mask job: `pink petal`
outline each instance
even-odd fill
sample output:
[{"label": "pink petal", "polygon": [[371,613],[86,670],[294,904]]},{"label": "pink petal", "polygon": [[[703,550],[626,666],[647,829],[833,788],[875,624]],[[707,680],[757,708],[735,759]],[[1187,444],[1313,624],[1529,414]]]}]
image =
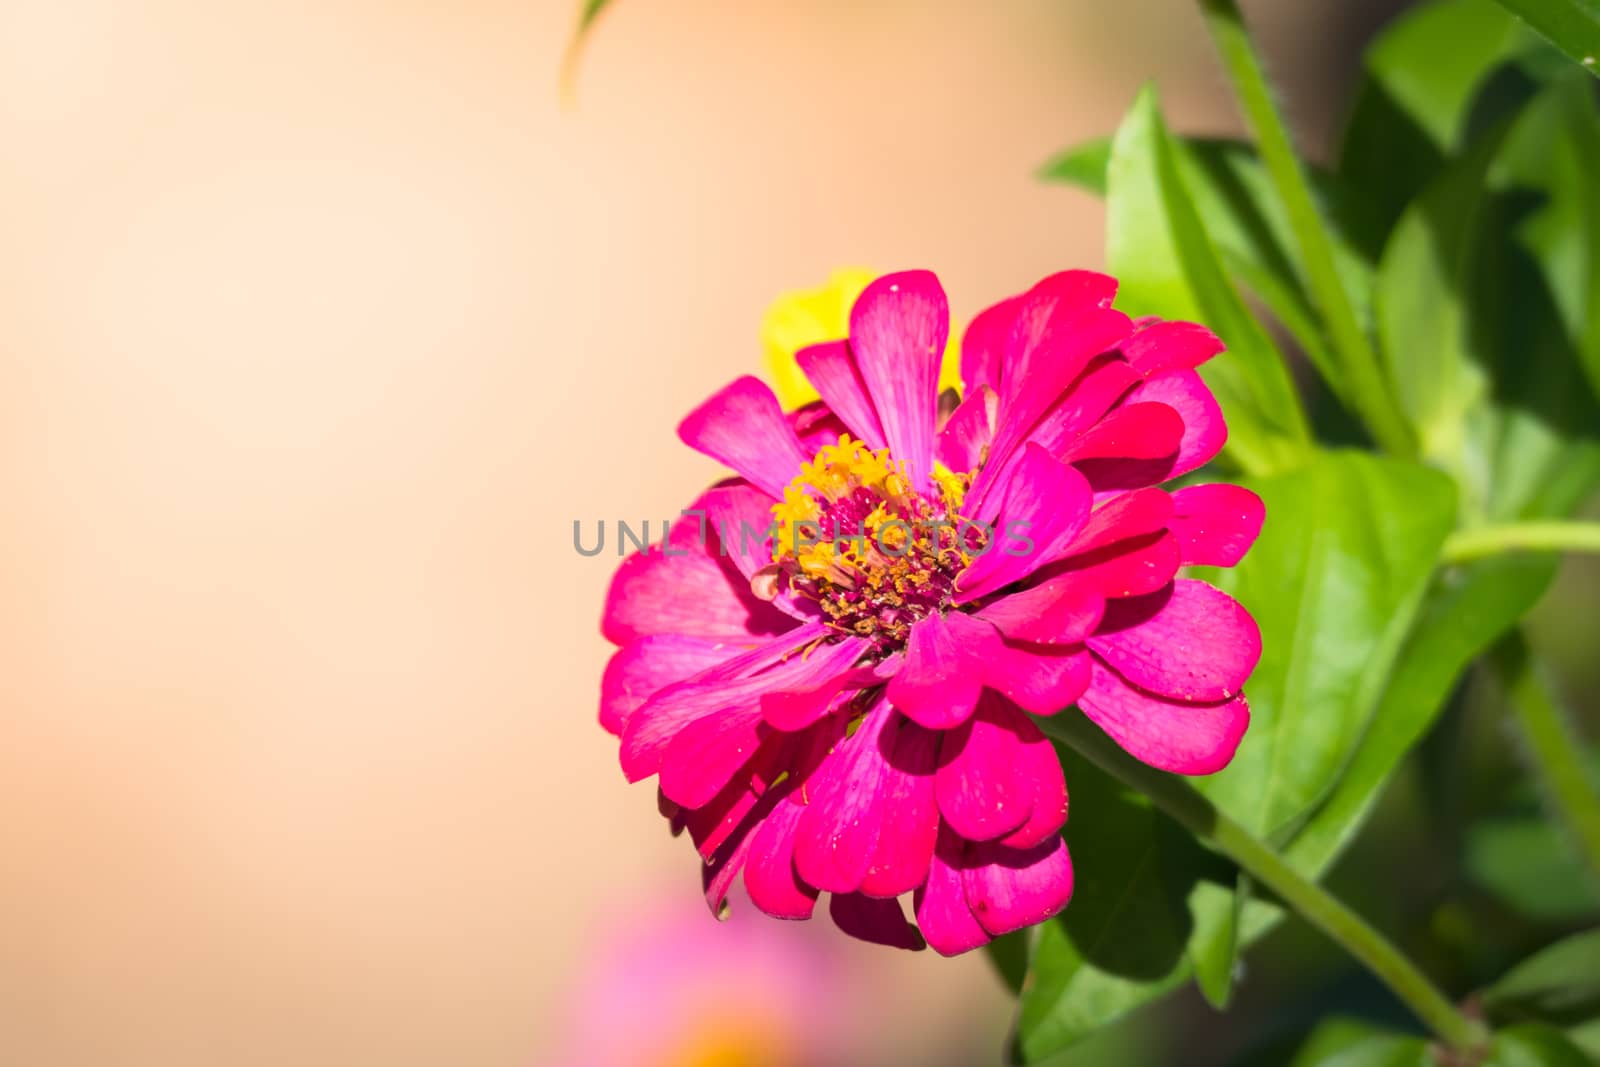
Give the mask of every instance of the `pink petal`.
[{"label": "pink petal", "polygon": [[1178,579],[1170,591],[1110,603],[1100,631],[1086,642],[1093,651],[1126,680],[1159,696],[1190,702],[1217,702],[1237,695],[1261,655],[1260,633],[1250,614],[1232,598],[1201,581]]},{"label": "pink petal", "polygon": [[986,944],[992,938],[975,917],[967,903],[963,872],[965,843],[946,827],[941,832],[926,884],[915,894],[914,903],[918,926],[930,946],[943,956],[955,956]]},{"label": "pink petal", "polygon": [[1184,436],[1175,456],[1167,459],[1093,459],[1081,461],[1079,467],[1098,494],[1153,485],[1178,477],[1202,466],[1216,456],[1226,441],[1227,431],[1220,407],[1195,371],[1165,371],[1153,376],[1129,394],[1128,402],[1161,402],[1176,410],[1185,424]]},{"label": "pink petal", "polygon": [[960,613],[944,616],[936,613],[916,622],[910,630],[904,663],[889,683],[886,694],[889,702],[919,724],[937,730],[957,726],[968,718],[977,702],[981,685],[981,671],[967,642],[975,635],[982,639],[984,625]]},{"label": "pink petal", "polygon": [[685,680],[732,658],[743,650],[738,646],[708,639],[663,633],[633,640],[614,653],[607,665],[602,681],[601,724],[609,733],[620,734],[627,717],[653,695],[668,685]]},{"label": "pink petal", "polygon": [[976,616],[996,626],[1007,639],[1046,645],[1069,645],[1081,642],[1099,626],[1106,603],[1094,583],[1081,580],[1077,575],[1068,573],[1053,577],[985,606]]},{"label": "pink petal", "polygon": [[1255,493],[1243,487],[1225,483],[1188,486],[1173,493],[1174,515],[1171,527],[1179,542],[1183,563],[1189,565],[1234,566],[1243,558],[1259,534],[1265,518],[1264,504]]},{"label": "pink petal", "polygon": [[796,835],[795,866],[805,883],[835,893],[850,893],[860,888],[876,847],[882,816],[880,804],[888,767],[880,747],[880,738],[895,711],[882,701],[867,714],[853,735],[841,741],[806,785],[807,804]]},{"label": "pink petal", "polygon": [[1115,354],[1104,354],[1095,358],[1041,418],[1028,437],[1054,455],[1061,456],[1080,438],[1094,429],[1141,378],[1136,370]]},{"label": "pink petal", "polygon": [[830,915],[840,930],[853,937],[873,943],[915,951],[926,948],[922,935],[906,920],[898,901],[891,899],[877,899],[854,893],[833,895],[830,900]]},{"label": "pink petal", "polygon": [[996,843],[971,846],[964,882],[968,903],[974,915],[988,932],[997,936],[1040,923],[1061,911],[1070,899],[1073,887],[1073,871],[1065,843],[1058,835],[1031,849],[1015,850]]},{"label": "pink petal", "polygon": [[1140,325],[1122,345],[1121,350],[1127,359],[1144,375],[1153,375],[1163,371],[1192,369],[1224,350],[1221,340],[1204,326],[1188,322],[1153,320]]},{"label": "pink petal", "polygon": [[984,310],[974,317],[963,335],[961,346],[961,377],[969,394],[981,386],[997,392],[1001,386],[1004,360],[1017,313],[1023,297],[1018,296],[1009,298]]},{"label": "pink petal", "polygon": [[740,838],[735,847],[702,866],[703,889],[707,903],[713,915],[719,918],[724,916],[727,896],[738,876],[746,864],[750,845],[750,836],[747,834]]},{"label": "pink petal", "polygon": [[1131,401],[1163,403],[1176,410],[1183,419],[1185,430],[1175,464],[1167,474],[1168,478],[1178,477],[1202,466],[1216,456],[1226,441],[1227,431],[1222,412],[1210,390],[1195,371],[1183,370],[1152,375],[1129,396]]},{"label": "pink petal", "polygon": [[1115,458],[1156,459],[1176,455],[1185,431],[1185,424],[1176,410],[1164,404],[1151,402],[1139,402],[1121,405],[1061,452],[1061,459],[1072,460]]},{"label": "pink petal", "polygon": [[809,625],[773,639],[696,676],[661,689],[628,717],[622,733],[621,764],[628,781],[639,781],[660,771],[667,748],[674,737],[689,723],[729,708],[757,702],[762,692],[793,685],[806,677],[806,663],[793,653],[826,633],[821,625]]},{"label": "pink petal", "polygon": [[[730,562],[708,554],[715,542],[701,539],[698,522],[683,519],[673,522],[666,551],[659,544],[629,556],[618,568],[608,589],[601,629],[608,641],[620,645],[643,636],[668,633],[748,643],[753,638],[781,633],[794,626],[794,620],[754,596],[748,584]],[[704,496],[694,507],[703,507]]]},{"label": "pink petal", "polygon": [[1005,471],[1006,462],[1029,436],[1036,423],[1095,356],[1116,347],[1132,328],[1127,317],[1108,308],[1116,286],[1114,280],[1087,272],[1065,272],[1044,280],[1021,299],[1007,350],[999,416],[989,464],[973,485],[973,507],[976,514],[987,496],[996,490],[992,477]]},{"label": "pink petal", "polygon": [[836,443],[840,435],[848,429],[826,404],[817,400],[789,412],[786,417],[800,440],[803,452],[814,455],[822,446]]},{"label": "pink petal", "polygon": [[776,501],[758,488],[743,482],[710,489],[702,496],[699,507],[705,512],[705,533],[718,556],[729,560],[747,581],[757,571],[772,560],[769,535],[775,527],[772,509]]},{"label": "pink petal", "polygon": [[957,579],[958,603],[967,603],[1019,580],[1057,558],[1077,534],[1088,517],[1092,499],[1087,483],[1074,468],[1053,458],[1040,447],[1029,442],[1005,489],[999,522],[986,552],[972,561]]},{"label": "pink petal", "polygon": [[747,375],[736,380],[702,404],[681,422],[678,432],[681,439],[691,447],[722,462],[773,497],[782,499],[783,491],[808,459],[771,389],[758,379]]},{"label": "pink petal", "polygon": [[1035,740],[1028,740],[1023,749],[1024,773],[1034,785],[1035,790],[1028,821],[1001,840],[1001,844],[1012,848],[1025,849],[1034,847],[1058,835],[1067,820],[1068,806],[1067,788],[1059,757],[1053,747],[1041,734]]},{"label": "pink petal", "polygon": [[973,470],[982,462],[985,450],[990,443],[997,402],[994,392],[986,386],[972,387],[937,437],[937,458],[949,470],[963,473]]},{"label": "pink petal", "polygon": [[822,343],[803,349],[796,354],[797,363],[831,410],[841,419],[851,434],[875,451],[886,447],[884,432],[854,355],[846,341],[840,340]]},{"label": "pink petal", "polygon": [[688,810],[676,804],[658,789],[658,802],[673,805],[677,822],[688,831],[700,855],[709,863],[729,852],[725,847],[731,840],[737,848],[752,834],[756,824],[769,813],[779,798],[771,784],[787,771],[794,760],[796,738],[774,733],[766,738],[757,751],[722,790],[710,802],[699,808]]},{"label": "pink petal", "polygon": [[668,798],[685,807],[698,808],[711,801],[751,757],[772,728],[762,721],[763,708],[773,686],[783,687],[781,691],[833,679],[846,672],[869,645],[862,639],[846,638],[796,656],[779,667],[752,679],[752,685],[765,682],[768,690],[745,689],[740,702],[727,703],[721,711],[684,723],[665,749],[659,772],[661,789]]},{"label": "pink petal", "polygon": [[871,897],[893,898],[916,889],[926,879],[941,821],[935,795],[935,774],[941,734],[927,730],[898,713],[892,717],[881,743],[888,766],[880,792],[881,824],[871,863],[861,884],[861,892]]},{"label": "pink petal", "polygon": [[997,642],[985,657],[984,681],[987,686],[1000,693],[1028,712],[1041,715],[1052,715],[1074,704],[1089,682],[1089,654],[1083,650],[1065,651],[1045,646],[1028,646]]},{"label": "pink petal", "polygon": [[1067,550],[1072,553],[1081,553],[1133,537],[1149,534],[1169,527],[1174,511],[1172,499],[1166,491],[1154,486],[1114,495],[1094,508],[1085,524]]},{"label": "pink petal", "polygon": [[883,276],[870,283],[852,307],[849,343],[894,459],[904,462],[913,486],[925,490],[930,484],[937,387],[940,365],[948,336],[948,306],[946,297],[935,276],[928,271],[911,271]]},{"label": "pink petal", "polygon": [[685,723],[667,745],[659,771],[661,792],[671,800],[689,809],[700,808],[715,798],[753,755],[770,729],[761,720],[759,706],[743,705],[730,707]]},{"label": "pink petal", "polygon": [[[1118,285],[1114,277],[1089,271],[1069,270],[1047,276],[1021,296],[1013,299],[1013,315],[1010,333],[1004,343],[1001,395],[1009,400],[1032,388],[1031,376],[1053,364],[1059,364],[1050,379],[1059,382],[1049,397],[1043,398],[1047,404],[1092,356],[1115,347],[1115,342],[1102,343],[1097,335],[1085,339],[1088,343],[1073,344],[1073,327],[1086,322],[1103,321],[1095,313],[1110,310]],[[1131,326],[1124,316],[1117,340],[1128,333]]]},{"label": "pink petal", "polygon": [[1079,582],[1109,599],[1136,597],[1161,591],[1173,580],[1182,561],[1176,536],[1164,530],[1156,533],[1113,543],[1091,552],[1069,557],[1058,565],[1066,573],[1074,575]]},{"label": "pink petal", "polygon": [[776,693],[762,693],[762,718],[775,729],[802,729],[838,707],[845,692],[877,686],[892,677],[899,666],[899,658],[892,656],[876,664],[851,667],[855,658],[867,650],[867,642],[859,638],[849,637],[839,642],[856,650],[849,661],[842,661],[840,673],[808,689],[782,689]]},{"label": "pink petal", "polygon": [[1092,671],[1090,688],[1078,701],[1083,712],[1132,756],[1157,769],[1188,775],[1203,775],[1218,772],[1230,762],[1248,726],[1249,712],[1243,693],[1218,703],[1181,703],[1164,699],[1131,686],[1115,673],[1096,663]]},{"label": "pink petal", "polygon": [[945,819],[957,834],[972,841],[1000,838],[1020,828],[1029,818],[1035,793],[1034,784],[1024,775],[1024,733],[1038,734],[1034,726],[1002,700],[986,696],[969,722],[944,736],[936,779],[937,801]]},{"label": "pink petal", "polygon": [[779,918],[802,919],[811,917],[818,892],[800,880],[794,868],[795,833],[805,807],[793,800],[792,798],[778,804],[753,835],[744,871],[746,888],[753,903],[766,914]]}]

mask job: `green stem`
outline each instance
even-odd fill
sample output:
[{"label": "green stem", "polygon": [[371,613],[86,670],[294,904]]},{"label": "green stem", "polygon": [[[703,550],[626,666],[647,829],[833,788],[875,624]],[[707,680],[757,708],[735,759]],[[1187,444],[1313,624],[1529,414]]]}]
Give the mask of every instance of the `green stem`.
[{"label": "green stem", "polygon": [[1460,563],[1516,550],[1600,552],[1600,522],[1565,520],[1530,521],[1481,526],[1457,531],[1446,540],[1442,550],[1442,557],[1445,562]]},{"label": "green stem", "polygon": [[1282,856],[1223,813],[1182,778],[1152,769],[1128,756],[1081,713],[1071,710],[1038,721],[1043,729],[1128,786],[1150,798],[1157,807],[1209,845],[1236,862],[1241,869],[1366,966],[1442,1040],[1455,1049],[1464,1051],[1479,1048],[1488,1039],[1484,1026],[1459,1012],[1414,964],[1374,928],[1315,883],[1294,870]]},{"label": "green stem", "polygon": [[1417,445],[1390,389],[1373,348],[1338,273],[1332,245],[1288,131],[1278,111],[1236,0],[1200,0],[1201,11],[1258,145],[1266,169],[1281,200],[1296,240],[1310,292],[1327,328],[1348,389],[1331,379],[1330,384],[1357,410],[1382,448],[1396,455],[1413,456]]},{"label": "green stem", "polygon": [[1583,759],[1585,748],[1573,729],[1550,682],[1519,629],[1506,636],[1494,649],[1492,662],[1510,700],[1513,717],[1527,743],[1529,755],[1551,804],[1555,807],[1593,877],[1600,880],[1600,795]]}]

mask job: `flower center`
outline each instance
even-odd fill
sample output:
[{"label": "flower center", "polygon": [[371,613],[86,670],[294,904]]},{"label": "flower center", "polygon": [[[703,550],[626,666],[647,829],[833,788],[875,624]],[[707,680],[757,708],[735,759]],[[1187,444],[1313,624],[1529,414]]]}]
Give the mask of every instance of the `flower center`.
[{"label": "flower center", "polygon": [[844,633],[881,639],[885,644],[901,643],[915,621],[950,604],[956,576],[984,546],[984,530],[962,518],[958,512],[967,488],[966,476],[939,469],[935,474],[936,494],[923,494],[913,488],[902,463],[893,460],[887,450],[872,451],[843,435],[836,444],[823,447],[785,490],[783,501],[772,508],[777,528],[773,546],[773,560],[791,590],[818,603],[832,628]]}]

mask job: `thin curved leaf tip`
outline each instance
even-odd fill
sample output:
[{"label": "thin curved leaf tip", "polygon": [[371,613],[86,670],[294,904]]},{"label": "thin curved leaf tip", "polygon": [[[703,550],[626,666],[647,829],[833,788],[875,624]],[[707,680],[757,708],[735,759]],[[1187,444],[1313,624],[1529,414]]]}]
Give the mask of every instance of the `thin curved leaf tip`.
[{"label": "thin curved leaf tip", "polygon": [[575,99],[577,70],[583,47],[594,25],[602,13],[611,6],[611,0],[581,0],[577,24],[569,41],[562,61],[560,78],[562,94],[568,103]]}]

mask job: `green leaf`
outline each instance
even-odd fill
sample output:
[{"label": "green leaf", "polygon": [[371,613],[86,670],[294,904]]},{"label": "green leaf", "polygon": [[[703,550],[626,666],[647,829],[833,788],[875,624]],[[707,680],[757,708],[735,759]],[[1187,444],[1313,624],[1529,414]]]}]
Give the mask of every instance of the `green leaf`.
[{"label": "green leaf", "polygon": [[[1492,611],[1519,613],[1526,601],[1494,598],[1477,586],[1432,603],[1423,621],[1448,633],[1407,649],[1429,662],[1402,661],[1397,678],[1410,678],[1393,703],[1399,722],[1386,734],[1372,716],[1395,653],[1422,596],[1455,512],[1453,488],[1445,476],[1421,466],[1354,453],[1326,453],[1304,470],[1250,483],[1266,500],[1268,521],[1260,541],[1235,572],[1210,576],[1238,595],[1262,625],[1267,652],[1247,688],[1254,719],[1232,767],[1198,783],[1233,817],[1254,828],[1309,834],[1314,844],[1290,861],[1317,875],[1366,813],[1379,787],[1439,708],[1455,677],[1448,660],[1467,658],[1515,618],[1484,620]],[[1069,749],[1061,751],[1074,806],[1067,833],[1080,881],[1067,912],[1041,929],[1019,1009],[1017,1050],[1025,1063],[1048,1057],[1198,973],[1214,1000],[1225,1001],[1236,952],[1279,917],[1275,907],[1234,894],[1235,872],[1203,852],[1176,827]],[[1348,793],[1339,789],[1345,770],[1360,777]]]},{"label": "green leaf", "polygon": [[1297,869],[1319,874],[1333,862],[1364,822],[1400,763],[1433,724],[1466,667],[1525,615],[1541,597],[1555,575],[1555,563],[1549,559],[1505,557],[1442,573],[1435,579],[1400,652],[1377,709],[1337,785],[1288,844],[1285,854]]},{"label": "green leaf", "polygon": [[1596,391],[1600,393],[1600,180],[1600,120],[1591,83],[1573,78],[1546,91],[1527,108],[1504,151],[1495,177],[1498,182],[1539,193],[1544,202],[1518,227],[1522,244],[1536,257],[1573,347],[1577,350]]},{"label": "green leaf", "polygon": [[581,37],[589,31],[599,16],[609,5],[612,0],[583,0],[580,10],[579,20],[576,35]]},{"label": "green leaf", "polygon": [[1451,152],[1459,147],[1465,132],[1472,99],[1492,70],[1528,46],[1525,35],[1517,21],[1489,0],[1437,0],[1410,11],[1385,31],[1365,53],[1365,67],[1370,77],[1434,144]]},{"label": "green leaf", "polygon": [[1587,157],[1593,123],[1587,81],[1554,85],[1528,104],[1508,132],[1490,174],[1491,185],[1507,207],[1496,214],[1502,225],[1494,237],[1497,247],[1470,309],[1479,321],[1474,335],[1489,339],[1474,351],[1492,383],[1489,400],[1470,416],[1463,474],[1469,514],[1496,519],[1565,516],[1600,482],[1600,406],[1581,369],[1579,352],[1600,343],[1589,323],[1598,311],[1586,294],[1598,282],[1591,214],[1597,195]]},{"label": "green leaf", "polygon": [[1600,0],[1499,0],[1502,6],[1515,13],[1591,74],[1600,74]]},{"label": "green leaf", "polygon": [[1019,994],[1028,969],[1034,934],[1032,927],[1011,933],[990,941],[985,947],[986,954],[1002,982],[1014,995]]},{"label": "green leaf", "polygon": [[1196,918],[1196,927],[1186,950],[1199,989],[1208,1002],[1219,1010],[1226,1008],[1231,1000],[1240,946],[1240,921],[1251,890],[1248,878],[1241,874],[1236,883],[1223,885],[1204,883],[1197,884],[1191,894],[1191,909]]},{"label": "green leaf", "polygon": [[1427,1054],[1427,1043],[1423,1039],[1382,1029],[1362,1020],[1334,1016],[1319,1023],[1310,1033],[1274,1041],[1260,1048],[1238,1063],[1235,1067],[1437,1067]]},{"label": "green leaf", "polygon": [[584,45],[597,19],[611,5],[611,0],[582,0],[579,10],[578,21],[563,58],[561,79],[566,91],[571,92],[576,78],[577,64]]},{"label": "green leaf", "polygon": [[1536,809],[1519,815],[1492,816],[1474,821],[1464,833],[1462,866],[1474,884],[1488,891],[1520,915],[1542,922],[1567,922],[1594,915],[1600,908],[1600,899],[1590,887],[1587,872],[1563,834],[1547,814]]},{"label": "green leaf", "polygon": [[1289,834],[1329,795],[1356,752],[1453,523],[1456,493],[1448,478],[1428,468],[1354,452],[1326,453],[1301,471],[1248,483],[1264,498],[1268,520],[1256,545],[1238,567],[1205,575],[1249,609],[1264,633],[1262,658],[1247,687],[1252,723],[1230,767],[1199,784],[1212,800],[1258,836]]},{"label": "green leaf", "polygon": [[1483,993],[1484,1005],[1494,1020],[1532,1020],[1566,1025],[1583,1022],[1600,1017],[1600,929],[1594,929],[1555,943],[1520,963]]},{"label": "green leaf", "polygon": [[1486,177],[1500,140],[1482,139],[1461,162],[1446,169],[1402,216],[1384,250],[1377,274],[1376,316],[1383,357],[1401,405],[1416,432],[1423,456],[1459,473],[1465,446],[1467,414],[1484,400],[1488,387],[1488,352],[1497,339],[1480,302],[1493,298],[1483,284],[1486,254],[1495,231],[1494,200],[1486,188]]},{"label": "green leaf", "polygon": [[1557,1029],[1540,1024],[1525,1024],[1509,1028],[1497,1034],[1483,1067],[1593,1067],[1592,1062],[1585,1052]]},{"label": "green leaf", "polygon": [[1595,1062],[1600,1062],[1600,1018],[1567,1029],[1566,1035],[1571,1042],[1586,1053]]},{"label": "green leaf", "polygon": [[1365,71],[1345,128],[1337,171],[1342,184],[1351,194],[1339,202],[1349,235],[1366,254],[1376,256],[1405,206],[1435,177],[1447,158],[1459,151],[1465,138],[1475,100],[1496,69],[1538,45],[1533,36],[1490,0],[1435,0],[1409,10],[1392,22],[1369,48],[1365,57]]},{"label": "green leaf", "polygon": [[1082,143],[1055,156],[1038,170],[1037,176],[1040,180],[1073,185],[1104,198],[1107,191],[1106,177],[1111,151],[1111,139],[1097,138]]},{"label": "green leaf", "polygon": [[1018,1010],[1016,1053],[1020,1062],[1032,1063],[1059,1053],[1137,1006],[1179,986],[1190,973],[1185,950],[1194,926],[1186,901],[1213,860],[1196,843],[1148,803],[1068,748],[1057,746],[1072,794],[1073,812],[1068,833],[1076,877],[1073,900],[1062,915],[1038,928],[1028,982],[1024,984]]},{"label": "green leaf", "polygon": [[1119,306],[1134,316],[1155,314],[1204,322],[1221,336],[1230,351],[1206,364],[1201,372],[1227,415],[1230,432],[1228,455],[1248,471],[1260,473],[1291,468],[1306,458],[1309,437],[1300,403],[1282,356],[1229,282],[1215,247],[1181,173],[1177,149],[1162,120],[1153,88],[1144,88],[1114,139],[1108,169],[1107,260],[1121,282]]},{"label": "green leaf", "polygon": [[1377,1035],[1364,1038],[1328,1055],[1312,1057],[1302,1053],[1293,1060],[1289,1067],[1434,1067],[1435,1062],[1429,1052],[1428,1043],[1421,1038],[1401,1035]]},{"label": "green leaf", "polygon": [[[1333,359],[1317,315],[1301,281],[1297,247],[1283,209],[1253,148],[1242,142],[1224,139],[1176,138],[1181,174],[1229,276],[1252,292],[1293,337],[1327,381],[1336,382]],[[1105,195],[1110,141],[1086,142],[1055,157],[1038,172],[1042,180],[1075,185],[1098,195]],[[1369,315],[1372,269],[1337,232],[1330,234],[1339,271],[1361,317]],[[1340,200],[1330,176],[1314,169],[1309,178],[1324,200]]]}]

